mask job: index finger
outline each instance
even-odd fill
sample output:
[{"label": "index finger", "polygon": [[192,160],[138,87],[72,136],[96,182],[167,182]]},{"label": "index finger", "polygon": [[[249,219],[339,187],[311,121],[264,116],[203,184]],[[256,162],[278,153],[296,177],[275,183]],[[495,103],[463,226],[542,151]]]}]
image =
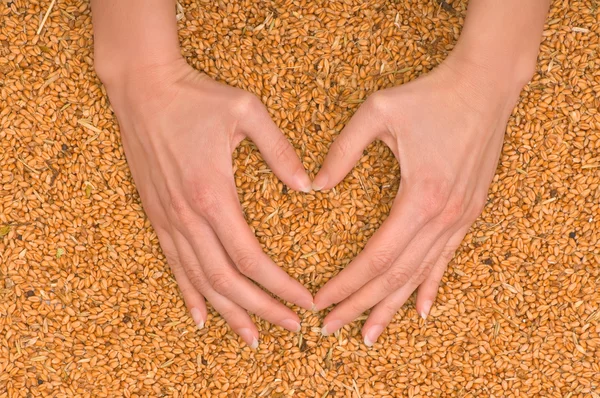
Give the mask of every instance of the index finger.
[{"label": "index finger", "polygon": [[236,193],[225,195],[221,208],[234,211],[221,211],[216,215],[209,216],[208,220],[231,259],[239,271],[279,297],[306,309],[312,309],[312,296],[306,288],[273,262],[268,255],[264,253],[259,243],[245,220]]},{"label": "index finger", "polygon": [[311,191],[311,181],[303,165],[291,144],[282,132],[272,120],[263,104],[259,100],[255,100],[258,102],[253,113],[244,120],[240,121],[242,129],[258,148],[265,161],[273,171],[275,175],[291,188],[300,191],[307,193]]},{"label": "index finger", "polygon": [[378,114],[378,109],[376,103],[381,102],[381,100],[374,101],[375,95],[372,95],[366,102],[362,104],[331,145],[321,168],[313,181],[313,189],[318,190],[330,189],[339,183],[350,171],[356,164],[362,155],[364,149],[385,131],[384,126]]}]

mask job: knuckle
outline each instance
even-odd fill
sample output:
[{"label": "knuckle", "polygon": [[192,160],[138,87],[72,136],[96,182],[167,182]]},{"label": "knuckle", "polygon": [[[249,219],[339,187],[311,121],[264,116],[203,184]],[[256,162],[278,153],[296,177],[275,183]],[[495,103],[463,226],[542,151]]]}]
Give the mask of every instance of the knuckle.
[{"label": "knuckle", "polygon": [[224,319],[230,324],[236,320],[239,316],[234,308],[228,306],[224,308],[220,308],[218,311],[222,318]]},{"label": "knuckle", "polygon": [[394,302],[394,300],[384,300],[381,304],[383,307],[383,311],[387,314],[394,314],[394,315],[398,312],[399,308],[397,303]]},{"label": "knuckle", "polygon": [[403,286],[411,279],[411,275],[410,275],[403,269],[398,269],[392,271],[388,273],[384,279],[385,284],[384,287],[386,292],[392,292],[398,289]]},{"label": "knuckle", "polygon": [[172,272],[175,273],[179,271],[182,267],[182,265],[178,258],[176,253],[172,251],[170,251],[163,249],[163,253],[167,260],[167,262]]},{"label": "knuckle", "polygon": [[196,210],[204,215],[210,215],[217,209],[218,205],[218,200],[215,191],[207,183],[195,183],[191,184],[191,191],[190,196],[191,202],[193,206]]},{"label": "knuckle", "polygon": [[449,197],[450,189],[450,184],[442,179],[436,178],[424,178],[419,184],[417,188],[417,195],[421,198],[420,215],[423,221],[432,219],[441,213],[445,207]]},{"label": "knuckle", "polygon": [[385,113],[388,106],[390,102],[386,99],[386,95],[384,91],[379,91],[370,95],[364,103],[363,105],[371,114],[376,115],[380,115]]},{"label": "knuckle", "polygon": [[290,160],[290,154],[291,147],[289,141],[282,135],[280,135],[275,142],[272,149],[275,157],[279,162],[286,162]]},{"label": "knuckle", "polygon": [[444,267],[446,267],[448,264],[453,258],[455,253],[455,249],[448,247],[442,251],[442,252],[440,256],[440,265]]},{"label": "knuckle", "polygon": [[254,113],[260,109],[262,102],[253,94],[247,92],[243,92],[237,99],[233,107],[234,114],[239,117],[243,117]]},{"label": "knuckle", "polygon": [[417,283],[415,284],[420,284],[425,280],[426,280],[434,266],[434,262],[429,260],[424,260],[421,265],[415,272],[412,279]]},{"label": "knuckle", "polygon": [[348,297],[352,295],[356,290],[353,286],[347,283],[343,283],[338,286],[335,299],[334,298],[333,303],[338,303]]},{"label": "knuckle", "polygon": [[167,211],[170,217],[171,218],[181,222],[185,222],[187,220],[189,212],[189,208],[187,202],[183,196],[178,193],[169,192],[168,199],[168,209]]},{"label": "knuckle", "polygon": [[252,311],[258,318],[263,319],[269,319],[273,318],[270,316],[274,313],[273,312],[271,309],[267,308],[261,306],[253,311]]},{"label": "knuckle", "polygon": [[457,222],[462,218],[465,213],[465,203],[464,198],[460,195],[453,198],[449,200],[446,206],[443,211],[443,222],[446,224],[453,224]]},{"label": "knuckle", "polygon": [[190,296],[192,296],[192,297],[200,291],[196,286],[197,285],[190,285],[186,284],[182,286],[181,284],[178,284],[179,288],[184,299],[186,299]]},{"label": "knuckle", "polygon": [[333,145],[338,154],[340,158],[346,158],[351,151],[351,145],[352,147],[351,141],[348,137],[344,136],[341,136],[337,139],[336,139]]},{"label": "knuckle", "polygon": [[232,278],[225,272],[220,271],[216,271],[208,274],[208,279],[209,283],[213,290],[220,294],[224,296],[228,296],[231,291],[231,286]]},{"label": "knuckle", "polygon": [[364,305],[359,300],[353,299],[355,300],[349,300],[348,303],[349,309],[351,313],[356,315],[357,316],[363,313],[366,309]]},{"label": "knuckle", "polygon": [[237,258],[235,262],[237,267],[241,273],[247,276],[250,276],[255,274],[257,270],[258,266],[258,261],[255,255],[248,253],[241,253]]},{"label": "knuckle", "polygon": [[[207,284],[207,281],[205,277],[201,273],[196,271],[191,271],[193,272],[188,272],[187,275],[191,285],[200,292],[204,292],[206,288]],[[186,293],[182,288],[182,292],[185,296]],[[189,267],[183,267],[185,268],[190,269]]]},{"label": "knuckle", "polygon": [[285,283],[285,282],[269,288],[268,290],[274,295],[281,298],[285,296],[286,294],[297,280],[292,277],[288,275],[287,279],[287,283]]},{"label": "knuckle", "polygon": [[369,259],[368,265],[370,273],[376,275],[380,274],[389,268],[394,259],[394,252],[390,249],[380,249],[373,254]]}]

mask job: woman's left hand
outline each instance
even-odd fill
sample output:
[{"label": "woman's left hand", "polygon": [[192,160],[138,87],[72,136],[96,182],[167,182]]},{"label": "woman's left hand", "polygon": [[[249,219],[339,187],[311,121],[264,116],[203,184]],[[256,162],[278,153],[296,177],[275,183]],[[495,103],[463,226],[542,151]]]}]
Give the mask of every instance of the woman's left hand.
[{"label": "woman's left hand", "polygon": [[355,319],[368,309],[372,310],[363,328],[365,344],[372,345],[412,293],[418,288],[416,305],[418,313],[424,318],[428,315],[447,265],[473,222],[480,214],[486,202],[488,189],[496,170],[507,122],[523,85],[523,81],[506,81],[456,57],[451,57],[432,72],[407,84],[374,93],[362,105],[332,145],[321,169],[313,183],[314,189],[330,189],[340,182],[361,157],[364,149],[375,139],[380,139],[390,147],[400,164],[402,175],[398,193],[388,218],[370,240],[362,252],[342,271],[322,288],[314,298],[317,310],[339,303],[325,318],[322,333],[327,336]]}]

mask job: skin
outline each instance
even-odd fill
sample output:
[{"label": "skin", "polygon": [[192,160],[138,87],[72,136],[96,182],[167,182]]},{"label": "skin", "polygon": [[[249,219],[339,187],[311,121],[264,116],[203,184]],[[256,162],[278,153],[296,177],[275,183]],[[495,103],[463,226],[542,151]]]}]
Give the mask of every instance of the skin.
[{"label": "skin", "polygon": [[328,282],[316,295],[315,304],[317,311],[337,304],[324,320],[323,335],[332,333],[371,309],[362,331],[366,345],[371,346],[413,292],[417,290],[416,308],[422,317],[426,318],[436,297],[439,285],[448,263],[473,222],[483,209],[500,154],[507,122],[521,90],[534,73],[537,53],[549,2],[545,0],[526,1],[514,0],[471,0],[462,35],[451,55],[433,71],[407,84],[375,93],[360,108],[332,145],[321,169],[313,182],[313,189],[328,189],[338,184],[359,159],[365,147],[376,138],[384,141],[392,150],[400,164],[402,176],[398,193],[389,216],[364,249],[346,268]]},{"label": "skin", "polygon": [[259,99],[241,90],[220,84],[187,65],[180,54],[173,0],[92,0],[96,71],[105,86],[120,126],[125,153],[145,210],[152,223],[195,323],[202,328],[207,317],[206,298],[250,347],[258,347],[259,334],[248,312],[295,332],[301,328],[297,314],[258,287],[257,283],[282,299],[307,309],[321,310],[336,304],[324,319],[323,334],[330,334],[372,309],[362,331],[366,345],[372,345],[411,294],[417,289],[417,310],[424,319],[429,313],[448,262],[476,217],[481,213],[498,161],[507,122],[521,89],[533,73],[549,0],[471,0],[461,38],[450,56],[435,70],[407,84],[376,92],[362,105],[332,145],[322,167],[312,184],[314,190],[330,189],[340,182],[357,162],[366,146],[377,138],[389,145],[402,167],[402,181],[389,217],[360,254],[340,273],[329,281],[313,298],[306,288],[291,278],[265,255],[244,219],[234,186],[231,153],[244,137],[252,139],[275,174],[290,188],[307,192],[312,185],[295,151],[273,122]]},{"label": "skin", "polygon": [[[206,298],[250,347],[257,348],[259,335],[248,311],[296,333],[300,328],[300,320],[297,314],[262,290],[254,282],[258,283],[279,297],[306,309],[312,308],[312,296],[308,290],[274,263],[264,252],[244,219],[234,182],[231,155],[236,146],[247,136],[255,143],[275,174],[292,189],[309,191],[311,182],[293,148],[271,119],[264,105],[252,94],[217,82],[190,67],[179,54],[173,3],[159,0],[100,0],[92,3],[95,33],[96,69],[105,86],[119,124],[125,153],[145,210],[151,221],[192,316],[198,326],[203,327],[207,315]],[[120,37],[124,38],[118,47],[111,45]],[[156,46],[165,46],[165,51],[156,51]],[[161,28],[147,30],[147,25]],[[147,37],[160,32],[156,38]]]}]

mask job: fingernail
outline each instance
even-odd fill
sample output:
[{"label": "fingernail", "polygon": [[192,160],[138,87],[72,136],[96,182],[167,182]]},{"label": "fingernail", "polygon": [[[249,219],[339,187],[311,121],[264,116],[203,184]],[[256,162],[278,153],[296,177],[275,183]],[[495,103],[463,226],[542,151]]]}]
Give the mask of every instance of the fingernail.
[{"label": "fingernail", "polygon": [[281,322],[281,326],[293,332],[299,332],[301,329],[301,324],[296,321],[292,319],[286,319]]},{"label": "fingernail", "polygon": [[320,191],[327,183],[329,178],[327,174],[322,173],[318,173],[318,174],[315,179],[312,183],[312,189],[316,191]]},{"label": "fingernail", "polygon": [[300,188],[301,192],[309,193],[311,190],[311,183],[310,179],[306,173],[303,169],[299,169],[295,174],[293,178]]},{"label": "fingernail", "polygon": [[243,328],[238,331],[238,333],[246,343],[246,344],[255,351],[258,347],[258,340],[254,335],[251,330],[246,328]]},{"label": "fingernail", "polygon": [[201,330],[204,326],[204,321],[200,310],[199,309],[194,307],[190,311],[193,320],[196,325]]},{"label": "fingernail", "polygon": [[372,347],[373,345],[381,334],[384,328],[380,325],[374,325],[365,333],[364,342],[367,347]]},{"label": "fingernail", "polygon": [[426,320],[432,306],[432,301],[428,300],[423,303],[423,308],[420,314],[421,317],[425,320]]},{"label": "fingernail", "polygon": [[321,334],[324,336],[328,336],[334,333],[342,327],[344,325],[339,321],[333,321],[324,325],[321,330]]}]

